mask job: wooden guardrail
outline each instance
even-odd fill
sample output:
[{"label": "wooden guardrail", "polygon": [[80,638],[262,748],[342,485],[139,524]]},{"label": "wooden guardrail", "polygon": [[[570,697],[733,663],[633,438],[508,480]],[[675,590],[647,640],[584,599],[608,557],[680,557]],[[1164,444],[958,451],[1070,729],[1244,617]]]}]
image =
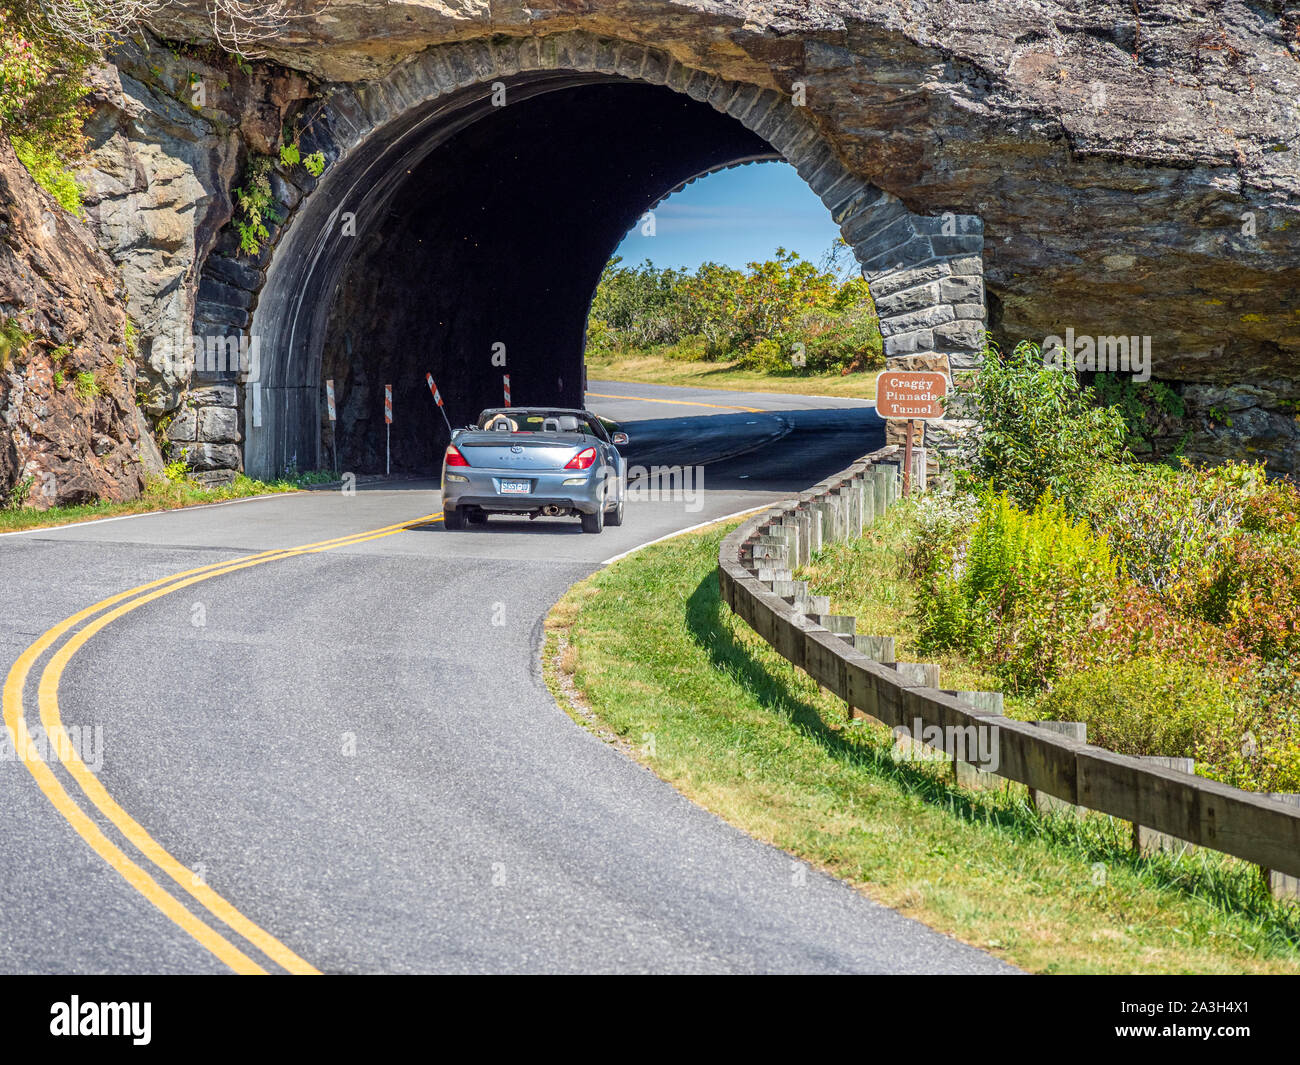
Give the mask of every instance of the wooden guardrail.
[{"label": "wooden guardrail", "polygon": [[721,597],[777,652],[855,709],[894,727],[939,729],[944,752],[956,760],[969,752],[961,740],[978,728],[991,729],[999,756],[992,773],[1071,804],[1110,815],[1186,842],[1230,854],[1272,871],[1275,882],[1300,877],[1300,806],[1109,751],[1034,724],[1007,718],[928,685],[925,670],[903,670],[876,660],[856,645],[857,636],[829,616],[829,603],[792,578],[792,571],[828,542],[852,538],[899,497],[901,457],[897,447],[886,447],[794,498],[749,519],[722,542],[719,559]]}]

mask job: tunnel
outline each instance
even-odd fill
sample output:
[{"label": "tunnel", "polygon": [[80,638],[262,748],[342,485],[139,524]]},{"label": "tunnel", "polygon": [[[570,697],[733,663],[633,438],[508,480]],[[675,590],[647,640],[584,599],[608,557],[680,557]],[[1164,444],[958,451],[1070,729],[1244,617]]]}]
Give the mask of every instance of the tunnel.
[{"label": "tunnel", "polygon": [[[778,158],[789,162],[826,206],[872,286],[890,365],[908,369],[969,369],[982,342],[982,222],[967,215],[918,216],[842,158],[804,107],[788,94],[698,70],[652,48],[574,31],[546,38],[499,38],[434,46],[371,82],[332,86],[319,110],[302,117],[302,155],[319,150],[327,163],[319,180],[280,171],[274,189],[285,214],[252,268],[210,255],[194,321],[227,345],[240,335],[259,356],[238,377],[239,463],[254,478],[333,465],[362,473],[384,469],[383,386],[393,385],[393,468],[418,473],[435,469],[448,430],[424,383],[433,375],[453,426],[503,402],[503,375],[509,373],[513,404],[581,404],[583,345],[590,300],[604,264],[643,213],[683,183],[726,166]],[[336,420],[328,418],[326,394],[332,381]]]},{"label": "tunnel", "polygon": [[589,303],[601,271],[627,230],[668,190],[699,174],[737,161],[777,157],[770,145],[730,117],[663,87],[625,82],[567,86],[511,102],[509,86],[497,98],[506,100],[448,139],[404,175],[382,216],[358,237],[333,299],[324,335],[321,374],[335,386],[337,421],[322,409],[322,442],[329,462],[337,449],[339,468],[368,472],[385,469],[384,385],[393,385],[392,463],[394,471],[436,472],[448,433],[425,380],[434,377],[451,425],[468,424],[485,408],[503,405],[503,376],[508,373],[514,405],[582,406],[583,350]]},{"label": "tunnel", "polygon": [[[279,349],[264,357],[256,422],[249,430],[246,465],[257,474],[292,466],[383,472],[389,446],[393,472],[436,473],[450,426],[467,425],[485,408],[503,405],[504,375],[509,374],[512,405],[582,406],[586,318],[600,273],[629,229],[659,200],[686,181],[729,165],[781,157],[767,141],[725,113],[664,87],[601,75],[551,74],[477,87],[419,113],[338,165],[348,173],[331,175],[335,187],[346,181],[345,195],[305,201],[312,224],[297,221],[276,254],[258,310],[258,327]],[[384,386],[393,386],[391,445],[385,436]],[[335,419],[329,419],[325,381],[334,383]],[[426,380],[436,381],[446,417],[436,407]]]}]

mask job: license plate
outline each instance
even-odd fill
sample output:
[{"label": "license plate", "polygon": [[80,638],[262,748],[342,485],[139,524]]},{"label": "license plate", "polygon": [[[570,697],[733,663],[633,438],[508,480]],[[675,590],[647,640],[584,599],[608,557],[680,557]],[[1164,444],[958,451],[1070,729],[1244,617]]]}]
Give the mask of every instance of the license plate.
[{"label": "license plate", "polygon": [[501,494],[528,494],[530,491],[530,483],[527,481],[519,481],[501,480],[499,490]]}]

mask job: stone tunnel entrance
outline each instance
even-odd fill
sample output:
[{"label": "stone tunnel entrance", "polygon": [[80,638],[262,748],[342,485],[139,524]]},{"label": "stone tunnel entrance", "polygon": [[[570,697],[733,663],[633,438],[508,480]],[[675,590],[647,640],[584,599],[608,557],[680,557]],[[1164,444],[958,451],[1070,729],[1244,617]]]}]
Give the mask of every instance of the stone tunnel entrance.
[{"label": "stone tunnel entrance", "polygon": [[[220,470],[227,462],[259,477],[329,465],[336,445],[341,469],[383,468],[383,385],[394,385],[394,468],[435,470],[446,432],[424,382],[433,373],[455,425],[502,401],[502,372],[510,373],[513,402],[580,405],[586,317],[601,269],[641,213],[686,180],[725,166],[760,159],[785,158],[822,200],[862,267],[876,301],[890,367],[960,371],[974,365],[983,341],[982,223],[969,215],[919,216],[842,163],[798,102],[780,92],[721,79],[642,46],[574,31],[549,37],[466,42],[430,48],[376,82],[334,86],[305,128],[301,153],[322,152],[327,167],[318,181],[297,168],[276,172],[271,187],[285,219],[251,265],[227,241],[205,263],[193,330],[208,347],[241,343],[261,356],[216,388],[203,388],[203,405],[234,405],[226,414],[205,407],[194,442],[201,469]],[[209,442],[201,427],[235,422],[241,447]],[[324,381],[335,383],[339,420],[332,428],[325,418]]]},{"label": "stone tunnel entrance", "polygon": [[387,214],[363,236],[345,270],[327,323],[321,373],[336,384],[338,421],[322,420],[323,443],[344,470],[373,471],[384,469],[383,385],[394,388],[393,469],[426,473],[438,471],[447,432],[426,385],[426,373],[435,377],[453,425],[468,424],[482,409],[503,403],[503,373],[509,373],[513,403],[582,406],[583,342],[589,302],[603,267],[626,232],[665,192],[700,173],[742,161],[780,157],[769,144],[729,116],[663,87],[625,82],[569,86],[498,108],[445,142],[414,169],[394,193]]}]

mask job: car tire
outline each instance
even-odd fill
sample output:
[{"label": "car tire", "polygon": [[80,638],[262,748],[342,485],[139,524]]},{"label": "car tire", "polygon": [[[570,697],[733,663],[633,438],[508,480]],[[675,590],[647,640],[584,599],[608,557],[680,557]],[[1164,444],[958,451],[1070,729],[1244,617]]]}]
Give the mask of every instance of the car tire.
[{"label": "car tire", "polygon": [[605,518],[605,524],[611,527],[618,527],[622,525],[624,520],[624,502],[621,498],[616,506],[607,511]]},{"label": "car tire", "polygon": [[445,529],[452,531],[464,530],[465,526],[465,512],[462,510],[452,510],[444,509],[443,521]]},{"label": "car tire", "polygon": [[603,507],[592,514],[583,513],[580,515],[582,529],[584,533],[598,534],[602,532],[605,523]]}]

